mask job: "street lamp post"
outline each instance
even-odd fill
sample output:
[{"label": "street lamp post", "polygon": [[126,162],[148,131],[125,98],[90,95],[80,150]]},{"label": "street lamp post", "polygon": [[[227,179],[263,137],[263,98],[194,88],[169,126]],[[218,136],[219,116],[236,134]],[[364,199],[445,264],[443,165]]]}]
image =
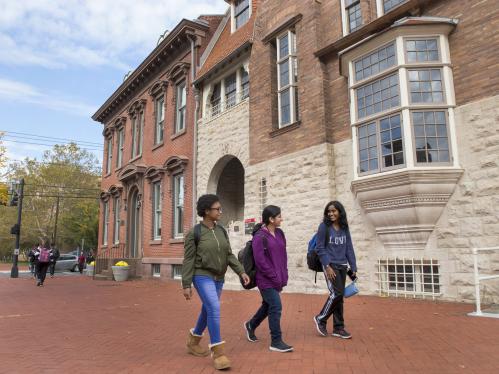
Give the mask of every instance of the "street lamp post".
[{"label": "street lamp post", "polygon": [[21,178],[20,185],[18,201],[18,215],[16,231],[15,236],[16,234],[15,245],[15,250],[13,258],[13,265],[11,271],[11,278],[18,278],[18,258],[19,254],[21,226],[22,214],[23,193],[24,185],[24,178]]}]

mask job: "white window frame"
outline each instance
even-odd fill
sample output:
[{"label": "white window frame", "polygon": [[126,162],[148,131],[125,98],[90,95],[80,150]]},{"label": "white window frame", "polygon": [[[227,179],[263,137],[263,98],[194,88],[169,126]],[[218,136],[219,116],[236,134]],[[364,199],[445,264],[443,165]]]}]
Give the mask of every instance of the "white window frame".
[{"label": "white window frame", "polygon": [[155,127],[154,144],[156,145],[162,143],[164,140],[164,129],[165,107],[165,98],[163,93],[155,98]]},{"label": "white window frame", "polygon": [[[242,25],[241,24],[239,28],[236,28],[236,24],[235,5],[235,0],[231,3],[231,33],[233,33],[240,28],[246,24],[247,22]],[[248,20],[251,18],[252,14],[252,4],[253,0],[249,0],[249,13]]]},{"label": "white window frame", "polygon": [[161,181],[157,181],[152,184],[152,196],[153,230],[153,240],[161,240],[162,216],[162,196]]},{"label": "white window frame", "polygon": [[[185,184],[184,174],[178,174],[173,176],[173,225],[173,238],[183,238],[184,232],[183,226],[185,213],[184,214],[185,189],[184,182]],[[179,213],[181,210],[181,217],[179,217]],[[179,196],[182,191],[182,197]],[[180,227],[182,231],[179,230],[179,226]]]},{"label": "white window frame", "polygon": [[[205,104],[206,111],[205,116],[207,119],[213,118],[231,109],[247,99],[249,96],[249,88],[250,74],[246,63],[243,63],[227,72],[218,79],[213,81],[208,87],[206,91]],[[226,94],[226,88],[225,84],[226,78],[236,73],[236,101],[234,105],[230,106],[227,105]],[[212,105],[212,96],[214,92],[214,87],[218,84],[220,84],[220,100],[218,104]],[[248,90],[243,92],[242,81],[242,69],[248,73]]]},{"label": "white window frame", "polygon": [[112,164],[113,144],[113,137],[111,136],[107,138],[107,148],[106,167],[106,175],[110,174],[112,169]]},{"label": "white window frame", "polygon": [[119,168],[122,166],[123,163],[124,147],[125,129],[126,128],[122,127],[118,129],[117,136],[118,140],[117,149],[117,160],[116,167]]},{"label": "white window frame", "polygon": [[114,223],[113,228],[114,229],[113,236],[114,241],[113,239],[114,244],[119,244],[120,241],[119,238],[120,218],[120,197],[116,195],[113,200],[114,219]]},{"label": "white window frame", "polygon": [[[178,133],[184,131],[186,127],[187,102],[187,83],[186,78],[176,85],[176,104],[175,127],[175,133]],[[185,97],[185,102],[183,101]],[[185,95],[183,94],[185,91]]]},{"label": "white window frame", "polygon": [[102,243],[105,247],[108,243],[108,235],[109,215],[109,201],[105,201],[104,203],[103,201],[103,230]]},{"label": "white window frame", "polygon": [[[277,76],[278,112],[278,128],[282,128],[290,125],[298,121],[298,109],[296,103],[297,91],[298,83],[295,79],[295,72],[297,76],[297,49],[296,36],[295,32],[291,30],[287,30],[276,37],[277,58],[276,61]],[[290,118],[289,122],[285,123],[282,122],[281,97],[283,92],[289,89],[290,114]],[[288,60],[288,76],[289,81],[287,85],[281,86],[280,64],[286,60]],[[288,39],[288,53],[285,57],[280,56],[280,40],[286,35]]]},{"label": "white window frame", "polygon": [[[455,100],[453,85],[453,80],[448,41],[447,36],[443,34],[425,33],[416,35],[398,35],[388,41],[383,42],[361,55],[350,60],[348,64],[349,73],[350,107],[350,114],[352,130],[354,175],[355,180],[371,176],[393,172],[397,172],[397,170],[382,171],[378,173],[360,173],[359,154],[359,148],[357,128],[362,125],[399,112],[401,116],[405,167],[397,168],[399,170],[423,168],[452,168],[459,167],[459,163],[457,151],[457,140],[455,130],[454,112]],[[439,111],[444,110],[447,114],[447,127],[450,159],[449,163],[417,163],[411,112],[420,110]],[[400,105],[396,107],[359,119],[357,113],[356,91],[359,87],[394,73],[397,72],[399,79]],[[444,92],[444,103],[410,103],[410,89],[408,81],[408,70],[415,69],[424,69],[429,67],[442,69],[442,81]],[[393,42],[395,43],[396,55],[396,65],[362,80],[358,82],[355,79],[355,61]],[[406,53],[406,40],[425,39],[437,39],[439,50],[439,61],[408,63]]]},{"label": "white window frame", "polygon": [[[340,0],[341,5],[342,29],[343,36],[345,36],[352,32],[350,29],[350,24],[346,5],[348,0]],[[357,31],[360,28],[361,28],[364,23],[364,20],[362,16],[362,7],[361,9],[361,15],[362,23],[360,27],[353,32]],[[357,0],[361,2],[363,1],[361,0]]]},{"label": "white window frame", "polygon": [[143,131],[144,123],[144,111],[142,110],[137,112],[132,119],[132,152],[131,157],[132,159],[140,157],[142,154]]},{"label": "white window frame", "polygon": [[386,12],[384,10],[384,0],[376,0],[376,4],[377,14],[379,18],[385,14],[390,12],[409,0],[404,0],[399,4],[398,4]]}]

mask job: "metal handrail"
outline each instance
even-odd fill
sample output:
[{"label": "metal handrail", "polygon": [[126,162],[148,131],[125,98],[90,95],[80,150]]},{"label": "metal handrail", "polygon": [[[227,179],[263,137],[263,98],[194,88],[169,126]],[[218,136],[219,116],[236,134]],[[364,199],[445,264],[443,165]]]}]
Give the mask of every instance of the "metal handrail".
[{"label": "metal handrail", "polygon": [[490,275],[480,276],[478,268],[478,256],[480,251],[492,251],[499,250],[499,246],[497,247],[489,247],[473,248],[472,252],[474,259],[474,277],[476,300],[476,308],[475,312],[468,314],[475,316],[483,316],[499,318],[499,315],[494,314],[490,313],[483,313],[481,309],[480,290],[480,281],[482,280],[499,279],[499,275]]}]

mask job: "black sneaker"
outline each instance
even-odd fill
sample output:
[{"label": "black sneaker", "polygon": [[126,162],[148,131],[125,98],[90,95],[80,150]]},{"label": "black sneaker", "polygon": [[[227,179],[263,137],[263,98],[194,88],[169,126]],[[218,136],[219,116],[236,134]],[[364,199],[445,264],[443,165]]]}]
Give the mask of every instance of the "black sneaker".
[{"label": "black sneaker", "polygon": [[328,334],[326,323],[319,320],[317,316],[314,317],[314,323],[315,321],[316,328],[319,334],[323,336],[327,336]]},{"label": "black sneaker", "polygon": [[280,352],[284,353],[285,352],[289,352],[293,351],[293,347],[288,345],[281,340],[282,341],[276,342],[272,342],[269,348],[272,351]]},{"label": "black sneaker", "polygon": [[257,342],[258,340],[254,332],[255,330],[251,328],[250,322],[248,321],[244,323],[244,327],[246,332],[246,334],[248,341],[253,342]]},{"label": "black sneaker", "polygon": [[344,339],[351,339],[352,337],[350,333],[349,333],[344,329],[340,329],[336,330],[333,330],[332,336],[338,337]]},{"label": "black sneaker", "polygon": [[38,281],[36,285],[39,286],[41,286],[41,282]]}]

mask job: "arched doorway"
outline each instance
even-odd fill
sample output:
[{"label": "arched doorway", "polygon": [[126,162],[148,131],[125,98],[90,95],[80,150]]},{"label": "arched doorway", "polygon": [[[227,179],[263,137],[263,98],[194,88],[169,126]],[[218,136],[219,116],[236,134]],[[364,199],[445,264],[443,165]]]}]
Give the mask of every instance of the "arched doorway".
[{"label": "arched doorway", "polygon": [[217,194],[221,201],[223,208],[221,223],[226,227],[230,226],[233,222],[242,222],[244,219],[244,184],[245,172],[242,164],[239,159],[233,156],[223,156],[216,164],[212,171],[208,185],[208,192]]},{"label": "arched doorway", "polygon": [[135,258],[139,257],[140,233],[140,196],[138,190],[134,189],[130,194],[128,214],[128,253],[131,258]]}]

